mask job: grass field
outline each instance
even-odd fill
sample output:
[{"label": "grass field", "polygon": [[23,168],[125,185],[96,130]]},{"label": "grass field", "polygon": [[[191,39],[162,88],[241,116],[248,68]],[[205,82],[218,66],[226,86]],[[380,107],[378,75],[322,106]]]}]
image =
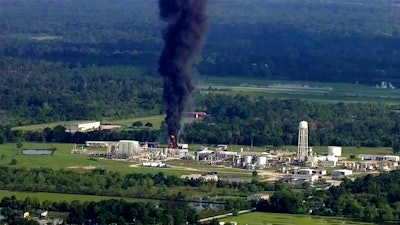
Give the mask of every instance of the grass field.
[{"label": "grass field", "polygon": [[219,220],[228,224],[232,221],[236,221],[238,225],[246,225],[244,224],[251,225],[346,225],[344,224],[351,225],[371,225],[374,223],[369,223],[357,222],[345,219],[330,217],[322,217],[303,215],[281,214],[274,213],[252,212],[254,213],[243,214],[239,216],[226,218]]},{"label": "grass field", "polygon": [[[154,126],[150,129],[159,129],[163,120],[165,116],[163,115],[155,115],[157,116],[139,117],[135,117],[122,119],[116,118],[103,118],[101,122],[101,124],[105,124],[120,125],[124,127],[131,127],[133,122],[142,121],[143,125],[149,122],[150,123]],[[42,130],[45,128],[50,127],[48,128],[53,128],[59,125],[64,126],[64,127],[78,121],[59,121],[61,122],[57,122],[40,124],[21,126],[14,127],[11,129],[16,130],[26,130],[24,131],[33,130]]]},{"label": "grass field", "polygon": [[153,128],[158,129],[160,128],[161,124],[165,117],[165,115],[156,115],[158,116],[153,116],[134,118],[121,119],[115,118],[104,118],[102,122],[104,124],[108,124],[106,123],[120,125],[129,127],[135,122],[140,121],[144,124],[148,123],[148,122],[153,124]]},{"label": "grass field", "polygon": [[328,83],[297,81],[286,81],[270,80],[263,78],[252,78],[230,77],[207,76],[203,78],[202,84],[198,86],[200,90],[215,93],[238,94],[243,94],[257,96],[262,96],[272,98],[293,98],[307,100],[312,100],[322,102],[336,102],[340,101],[351,102],[385,102],[391,104],[399,104],[400,97],[400,90],[394,89],[383,89],[361,84],[339,83]]},{"label": "grass field", "polygon": [[104,196],[86,195],[70,194],[56,193],[34,192],[21,192],[5,190],[0,190],[0,199],[4,198],[5,197],[9,197],[14,195],[19,200],[23,200],[28,197],[30,198],[34,198],[38,199],[39,202],[44,202],[42,201],[49,200],[54,202],[65,201],[70,202],[74,200],[79,200],[80,202],[93,201],[98,201],[112,199],[123,199],[129,202],[144,202],[153,201],[157,202],[157,200],[141,199],[133,198],[111,197]]}]

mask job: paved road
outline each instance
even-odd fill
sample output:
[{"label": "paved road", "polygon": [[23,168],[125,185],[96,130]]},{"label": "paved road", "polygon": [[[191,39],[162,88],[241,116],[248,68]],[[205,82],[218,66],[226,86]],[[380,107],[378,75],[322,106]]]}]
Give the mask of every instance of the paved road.
[{"label": "paved road", "polygon": [[[227,214],[216,215],[216,216],[200,219],[199,222],[202,223],[210,221],[216,219],[224,218],[226,217],[233,216],[233,213],[225,213]],[[252,212],[256,210],[256,208],[251,208],[253,209],[243,210],[239,211],[239,215],[241,214],[248,213]]]}]

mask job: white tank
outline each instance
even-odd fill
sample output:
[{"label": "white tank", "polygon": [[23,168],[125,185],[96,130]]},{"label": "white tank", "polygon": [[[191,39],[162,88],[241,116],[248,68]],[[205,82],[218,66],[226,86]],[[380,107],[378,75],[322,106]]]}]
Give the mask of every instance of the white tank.
[{"label": "white tank", "polygon": [[304,121],[301,121],[299,124],[299,129],[308,129],[308,122]]},{"label": "white tank", "polygon": [[244,157],[244,163],[249,164],[253,163],[252,162],[253,156],[247,155],[245,156]]},{"label": "white tank", "polygon": [[341,157],[342,153],[342,147],[336,146],[328,146],[328,156]]},{"label": "white tank", "polygon": [[267,161],[267,157],[265,156],[258,156],[257,159],[257,165],[260,166],[266,165]]},{"label": "white tank", "polygon": [[133,155],[134,151],[137,151],[139,148],[139,143],[138,141],[128,140],[120,140],[119,143],[119,153],[122,154],[129,155]]}]

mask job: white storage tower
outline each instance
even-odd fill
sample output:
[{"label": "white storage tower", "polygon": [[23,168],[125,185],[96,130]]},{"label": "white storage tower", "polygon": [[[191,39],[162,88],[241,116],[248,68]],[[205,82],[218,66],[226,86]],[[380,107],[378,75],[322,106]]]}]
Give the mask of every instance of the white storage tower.
[{"label": "white storage tower", "polygon": [[138,151],[140,146],[138,141],[130,140],[120,140],[118,146],[120,155],[121,154],[127,156],[131,156],[135,153],[134,152]]},{"label": "white storage tower", "polygon": [[339,157],[341,157],[342,153],[342,147],[338,146],[328,146],[328,156]]},{"label": "white storage tower", "polygon": [[308,123],[305,121],[301,121],[299,124],[298,144],[297,157],[297,159],[301,161],[305,161],[307,156],[308,156]]}]

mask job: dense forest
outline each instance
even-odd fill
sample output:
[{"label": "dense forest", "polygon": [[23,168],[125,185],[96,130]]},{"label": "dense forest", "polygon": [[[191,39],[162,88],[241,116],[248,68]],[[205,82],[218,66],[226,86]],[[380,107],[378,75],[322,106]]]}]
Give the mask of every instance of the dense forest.
[{"label": "dense forest", "polygon": [[[22,124],[74,119],[93,119],[108,116],[135,115],[154,115],[162,112],[160,93],[161,80],[157,75],[157,62],[162,46],[161,34],[164,24],[158,20],[157,0],[119,1],[115,2],[103,1],[95,4],[91,1],[24,1],[4,0],[0,9],[0,105],[3,123]],[[360,1],[356,0],[336,1],[307,1],[277,0],[231,1],[209,1],[208,9],[210,29],[203,54],[196,62],[196,69],[205,76],[252,76],[267,79],[284,79],[375,83],[385,80],[398,84],[400,50],[398,44],[400,36],[399,11],[395,1]]]},{"label": "dense forest", "polygon": [[[203,54],[197,63],[198,70],[204,75],[231,75],[303,80],[336,81],[373,83],[384,80],[398,83],[400,49],[398,44],[400,36],[400,9],[396,0],[372,1],[349,0],[341,1],[328,1],[258,0],[250,1],[234,0],[209,1],[208,10],[210,29]],[[90,0],[80,1],[24,1],[4,0],[2,4],[0,16],[0,56],[39,59],[67,64],[71,67],[80,66],[90,66],[131,65],[143,67],[155,74],[159,54],[162,48],[161,33],[163,24],[158,20],[157,0],[141,0],[135,1],[123,0],[116,2],[103,1],[95,4]]]},{"label": "dense forest", "polygon": [[69,68],[59,63],[53,63],[40,60],[24,60],[9,58],[0,60],[0,88],[1,92],[0,99],[0,109],[5,110],[0,113],[4,115],[0,120],[2,124],[29,124],[56,121],[93,119],[99,120],[103,117],[127,115],[135,116],[158,115],[163,113],[161,96],[162,90],[161,80],[156,76],[147,75],[140,68],[132,67],[98,67],[94,66],[83,68]]}]

